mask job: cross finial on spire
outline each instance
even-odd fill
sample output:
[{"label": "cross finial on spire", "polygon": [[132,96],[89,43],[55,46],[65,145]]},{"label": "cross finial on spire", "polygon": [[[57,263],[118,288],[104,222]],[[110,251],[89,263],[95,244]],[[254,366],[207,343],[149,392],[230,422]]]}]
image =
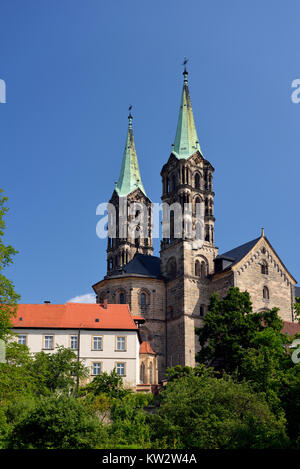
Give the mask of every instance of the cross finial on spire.
[{"label": "cross finial on spire", "polygon": [[129,118],[129,127],[133,126],[132,125],[132,120],[133,118],[131,113],[132,107],[132,105],[130,105],[128,109],[129,111],[128,120]]},{"label": "cross finial on spire", "polygon": [[186,65],[188,61],[188,60],[185,56],[184,61],[182,65],[184,65],[184,71],[183,73],[184,77],[184,81],[187,82],[187,77],[188,73],[186,67]]}]

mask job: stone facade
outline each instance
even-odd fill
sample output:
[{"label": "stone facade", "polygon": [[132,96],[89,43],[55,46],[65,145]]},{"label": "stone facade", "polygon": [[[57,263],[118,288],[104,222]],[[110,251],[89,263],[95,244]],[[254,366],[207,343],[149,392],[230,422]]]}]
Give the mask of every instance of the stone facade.
[{"label": "stone facade", "polygon": [[[280,316],[287,321],[293,321],[293,306],[295,294],[295,280],[281,261],[264,234],[258,238],[219,256],[214,237],[214,201],[213,180],[214,168],[204,157],[199,144],[194,121],[185,70],[183,90],[175,142],[167,162],[162,169],[163,230],[160,251],[160,268],[158,273],[150,267],[144,268],[142,264],[149,264],[146,258],[152,257],[151,222],[151,202],[146,195],[139,179],[134,184],[140,187],[126,194],[130,202],[144,202],[147,208],[144,220],[148,235],[147,241],[142,239],[139,244],[130,237],[109,241],[107,253],[108,258],[108,275],[93,286],[100,304],[105,298],[110,303],[129,303],[132,315],[142,315],[146,322],[141,326],[142,339],[148,342],[157,355],[158,378],[163,379],[167,367],[178,365],[195,366],[195,356],[198,350],[198,341],[195,337],[195,327],[201,327],[209,305],[211,295],[215,292],[223,299],[229,288],[235,286],[250,293],[254,312],[278,307]],[[111,200],[115,207],[119,206],[119,194],[115,191]],[[131,176],[127,175],[127,180],[133,182]],[[118,184],[123,187],[124,178]],[[132,128],[129,138],[133,139]],[[121,253],[125,248],[125,258]],[[134,163],[137,168],[137,159]]]},{"label": "stone facade", "polygon": [[253,311],[258,311],[269,310],[275,307],[279,308],[282,319],[290,322],[294,319],[293,314],[294,292],[295,281],[289,273],[265,237],[262,237],[257,244],[240,263],[233,267],[234,285],[243,291],[247,290],[251,296],[253,307]]},{"label": "stone facade", "polygon": [[[164,280],[131,275],[123,275],[107,278],[93,286],[95,292],[99,303],[106,299],[109,303],[113,303],[117,304],[122,302],[128,304],[133,316],[141,316],[145,318],[146,322],[140,326],[142,340],[148,341],[153,349],[157,354],[157,364],[160,376],[163,374],[166,366],[165,359],[166,354],[165,331],[165,305],[166,299],[165,284]],[[145,301],[142,302],[142,295],[144,295]],[[123,293],[124,297],[120,297]]]}]

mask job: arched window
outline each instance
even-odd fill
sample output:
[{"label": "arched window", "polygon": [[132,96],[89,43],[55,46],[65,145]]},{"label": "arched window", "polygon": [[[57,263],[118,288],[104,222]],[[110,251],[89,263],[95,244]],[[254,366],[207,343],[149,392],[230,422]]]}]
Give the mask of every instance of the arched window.
[{"label": "arched window", "polygon": [[210,242],[210,227],[207,223],[207,225],[205,225],[205,241]]},{"label": "arched window", "polygon": [[172,177],[172,190],[175,190],[176,188],[176,178],[174,174]]},{"label": "arched window", "polygon": [[205,305],[200,305],[200,317],[203,317],[205,314]]},{"label": "arched window", "polygon": [[173,240],[174,238],[174,210],[170,211],[170,239]]},{"label": "arched window", "polygon": [[200,215],[200,209],[201,199],[198,197],[196,197],[195,200],[195,213],[196,215]]},{"label": "arched window", "polygon": [[201,265],[199,261],[200,260],[196,260],[195,265],[195,276],[200,277],[201,275]]},{"label": "arched window", "polygon": [[196,189],[200,189],[200,176],[197,172],[194,179],[194,184]]},{"label": "arched window", "polygon": [[268,275],[268,265],[266,261],[263,261],[261,265],[261,273],[267,275]]},{"label": "arched window", "polygon": [[145,367],[144,363],[141,363],[140,370],[140,380],[143,385],[145,382]]},{"label": "arched window", "polygon": [[125,293],[123,292],[121,292],[119,296],[119,303],[121,304],[125,304]]},{"label": "arched window", "polygon": [[141,293],[140,298],[140,304],[141,306],[145,306],[147,304],[147,300],[146,295],[145,293]]},{"label": "arched window", "polygon": [[149,383],[152,384],[153,382],[153,367],[151,362],[149,365]]},{"label": "arched window", "polygon": [[186,168],[182,167],[182,184],[185,184],[185,169]]},{"label": "arched window", "polygon": [[201,276],[202,278],[206,277],[207,273],[206,264],[203,260],[201,263]]},{"label": "arched window", "polygon": [[170,189],[169,178],[166,178],[166,193],[169,193],[170,191]]},{"label": "arched window", "polygon": [[269,300],[270,296],[269,293],[269,289],[265,286],[263,289],[263,298],[267,300]]},{"label": "arched window", "polygon": [[208,199],[205,199],[205,216],[208,216],[209,214],[209,203]]}]

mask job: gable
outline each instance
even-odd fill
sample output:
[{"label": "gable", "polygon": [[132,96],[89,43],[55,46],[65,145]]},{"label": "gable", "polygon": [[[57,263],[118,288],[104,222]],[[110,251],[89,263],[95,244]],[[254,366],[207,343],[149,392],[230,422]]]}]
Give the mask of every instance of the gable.
[{"label": "gable", "polygon": [[[273,266],[284,279],[294,285],[296,284],[296,280],[290,273],[287,269],[266,237],[262,235],[262,237],[256,240],[257,242],[252,241],[243,245],[236,249],[240,255],[238,259],[232,264],[230,268],[235,272],[240,274],[246,270],[253,262],[257,262],[260,260],[265,260],[269,264]],[[228,251],[232,254],[236,250]],[[254,246],[250,247],[252,243]]]}]

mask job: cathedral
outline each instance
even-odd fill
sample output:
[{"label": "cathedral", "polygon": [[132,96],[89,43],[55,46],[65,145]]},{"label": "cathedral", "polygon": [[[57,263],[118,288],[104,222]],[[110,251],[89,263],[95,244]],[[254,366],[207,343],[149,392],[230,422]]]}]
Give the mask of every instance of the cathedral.
[{"label": "cathedral", "polygon": [[[195,355],[198,350],[198,339],[195,335],[195,327],[201,327],[205,315],[208,309],[211,293],[216,292],[222,299],[230,287],[234,286],[250,293],[254,311],[262,311],[278,307],[283,321],[294,322],[293,307],[295,296],[300,296],[295,280],[275,251],[263,230],[259,237],[219,255],[214,239],[214,186],[213,181],[214,167],[203,155],[197,135],[188,84],[188,73],[185,67],[183,74],[184,79],[175,141],[168,159],[161,169],[162,187],[162,201],[165,205],[180,204],[184,212],[186,206],[191,207],[189,223],[197,231],[196,206],[203,204],[203,232],[202,243],[196,243],[185,229],[175,236],[174,211],[170,211],[169,232],[162,237],[159,257],[153,256],[152,229],[152,203],[147,195],[141,179],[134,139],[131,112],[129,118],[127,137],[119,179],[115,186],[110,202],[114,208],[116,229],[115,236],[108,234],[107,255],[107,276],[93,285],[97,303],[128,304],[132,315],[141,318],[140,332],[143,340],[149,344],[151,350],[157,357],[158,379],[162,378],[167,367],[178,365],[195,366]],[[131,205],[143,207],[143,230],[137,225],[138,236],[128,229],[128,220],[139,215],[139,210],[130,210]],[[126,215],[125,222],[121,223],[122,215]]]}]

